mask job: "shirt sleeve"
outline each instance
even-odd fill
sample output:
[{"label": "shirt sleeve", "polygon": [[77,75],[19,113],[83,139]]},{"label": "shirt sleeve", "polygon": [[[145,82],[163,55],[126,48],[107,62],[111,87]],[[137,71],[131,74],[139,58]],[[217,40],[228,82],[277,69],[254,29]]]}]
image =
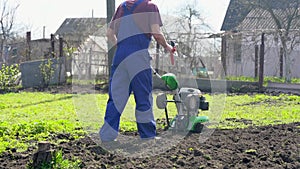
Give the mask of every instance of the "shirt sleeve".
[{"label": "shirt sleeve", "polygon": [[114,15],[113,16],[111,21],[109,25],[109,29],[110,27],[114,32],[116,35],[119,26],[120,24],[120,19],[122,16],[123,15],[122,6],[120,5],[117,9]]},{"label": "shirt sleeve", "polygon": [[[158,24],[159,26],[163,26],[162,21],[158,7],[154,4],[150,2],[148,2],[140,6],[138,6],[134,13],[135,13],[134,18],[137,24],[141,30],[142,31],[147,34],[151,32],[151,25]],[[121,3],[117,9],[110,23],[109,28],[111,28],[114,32],[117,36],[120,25],[120,21],[123,15],[124,15],[124,11]]]},{"label": "shirt sleeve", "polygon": [[150,10],[151,14],[149,20],[151,25],[156,24],[160,25],[158,26],[163,26],[161,16],[158,8],[155,4],[151,4],[151,7],[149,8],[151,11]]}]

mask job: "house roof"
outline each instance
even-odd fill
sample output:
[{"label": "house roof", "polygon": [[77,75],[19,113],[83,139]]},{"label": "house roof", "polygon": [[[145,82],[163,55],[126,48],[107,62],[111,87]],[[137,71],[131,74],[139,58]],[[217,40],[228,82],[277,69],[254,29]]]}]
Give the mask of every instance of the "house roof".
[{"label": "house roof", "polygon": [[[260,9],[255,9],[251,11],[250,11],[248,15],[245,18],[236,28],[236,30],[262,30],[273,29],[271,30],[277,29],[277,26],[274,20],[270,14],[270,13],[264,10]],[[296,20],[296,19],[292,22],[290,30],[291,29],[299,29],[300,25],[300,19]],[[277,9],[273,10],[276,16],[285,16],[285,14],[282,9]]]},{"label": "house roof", "polygon": [[228,6],[226,14],[222,25],[221,30],[224,31],[231,30],[237,26],[238,26],[239,23],[243,21],[243,20],[251,10],[251,8],[240,2],[242,1],[238,0],[230,0],[229,6]]},{"label": "house roof", "polygon": [[104,36],[89,36],[89,38],[81,45],[88,45],[92,40],[92,44],[97,45],[99,49],[100,49],[104,52],[107,51],[107,38]]},{"label": "house roof", "polygon": [[106,23],[106,18],[66,18],[55,34],[57,35],[76,34],[88,35],[92,35],[97,31],[103,27]]},{"label": "house roof", "polygon": [[[229,5],[222,25],[221,30],[225,31],[239,29],[243,28],[252,29],[256,28],[257,29],[267,29],[274,28],[275,24],[272,19],[268,13],[268,12],[262,10],[257,7],[251,6],[246,4],[252,1],[253,3],[253,0],[231,0]],[[282,10],[294,5],[298,2],[299,4],[299,0],[258,0],[258,2],[263,3],[267,3],[270,7],[272,9],[276,12],[278,13],[282,12]]]}]

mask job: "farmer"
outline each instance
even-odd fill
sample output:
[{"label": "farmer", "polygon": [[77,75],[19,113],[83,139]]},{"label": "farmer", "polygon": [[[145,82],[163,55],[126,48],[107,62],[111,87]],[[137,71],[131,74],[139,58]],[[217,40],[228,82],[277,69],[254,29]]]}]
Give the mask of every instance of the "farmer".
[{"label": "farmer", "polygon": [[100,138],[102,142],[109,142],[115,140],[117,137],[119,129],[120,117],[124,109],[130,95],[133,92],[136,104],[135,115],[139,134],[142,139],[151,139],[156,137],[156,125],[152,108],[153,103],[152,92],[152,70],[150,66],[150,62],[151,58],[149,54],[148,49],[152,37],[171,54],[173,51],[172,47],[166,42],[165,38],[160,29],[162,23],[159,11],[156,5],[149,0],[125,0],[117,9],[114,15],[107,31],[107,35],[109,42],[117,46],[116,52],[113,59],[109,88],[109,98],[107,104],[104,120],[104,124],[100,130]]}]

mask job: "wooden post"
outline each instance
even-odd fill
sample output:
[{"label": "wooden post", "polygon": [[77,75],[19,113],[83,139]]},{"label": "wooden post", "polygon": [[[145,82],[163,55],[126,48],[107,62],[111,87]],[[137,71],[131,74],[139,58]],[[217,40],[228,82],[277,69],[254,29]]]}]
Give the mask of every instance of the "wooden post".
[{"label": "wooden post", "polygon": [[156,66],[155,64],[156,68],[155,66],[157,72],[160,73],[158,72],[159,66],[159,50],[160,46],[159,43],[156,43],[156,56],[155,60],[156,58],[155,62]]},{"label": "wooden post", "polygon": [[259,66],[259,46],[257,45],[255,45],[255,78],[259,77],[258,76]]},{"label": "wooden post", "polygon": [[[109,24],[112,18],[115,11],[115,0],[107,0],[107,24],[109,28]],[[109,41],[108,44],[108,62],[109,78],[111,75],[111,68],[113,57],[115,52],[115,48]]]},{"label": "wooden post", "polygon": [[61,78],[62,66],[63,62],[65,65],[65,58],[63,58],[64,54],[63,49],[63,39],[60,35],[59,40],[59,60],[58,58],[59,64],[59,76],[58,74],[59,85],[61,82]]},{"label": "wooden post", "polygon": [[26,35],[26,47],[27,45],[26,50],[26,61],[30,61],[31,59],[31,32],[27,32]]},{"label": "wooden post", "polygon": [[224,36],[226,35],[222,36],[222,40],[221,55],[221,60],[224,71],[224,75],[226,76],[227,75],[226,64],[226,51],[227,53],[226,48],[226,36]]},{"label": "wooden post", "polygon": [[87,70],[88,75],[88,79],[91,79],[92,69],[92,48],[89,49],[88,64],[88,72]]},{"label": "wooden post", "polygon": [[64,54],[63,49],[63,39],[60,35],[59,40],[59,57],[63,57]]},{"label": "wooden post", "polygon": [[51,41],[51,55],[53,59],[55,56],[55,39],[54,34],[52,34],[50,35]]},{"label": "wooden post", "polygon": [[261,38],[260,53],[260,61],[259,66],[260,64],[259,69],[259,90],[261,91],[263,90],[264,74],[264,52],[265,50],[264,37],[265,34],[263,32]]},{"label": "wooden post", "polygon": [[48,142],[39,142],[38,144],[38,148],[37,152],[33,154],[33,167],[36,168],[40,168],[40,166],[44,163],[50,163],[52,159],[52,155],[53,151],[50,150],[50,143]]},{"label": "wooden post", "polygon": [[280,51],[280,78],[283,78],[283,61],[284,63],[283,59],[284,61],[283,54],[283,49],[281,46]]}]

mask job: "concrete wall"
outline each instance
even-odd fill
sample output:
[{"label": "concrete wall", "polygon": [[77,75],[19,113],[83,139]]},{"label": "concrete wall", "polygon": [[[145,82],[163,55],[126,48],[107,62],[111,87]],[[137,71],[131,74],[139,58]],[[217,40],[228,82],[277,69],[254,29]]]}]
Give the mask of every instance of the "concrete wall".
[{"label": "concrete wall", "polygon": [[[214,93],[217,92],[223,93],[230,92],[249,92],[258,90],[258,82],[250,82],[234,81],[224,80],[206,79],[200,78],[202,79],[192,79],[188,78],[190,79],[180,79],[179,82],[179,87],[186,87],[197,88],[204,92]],[[164,90],[168,90],[163,81],[155,76],[153,78],[153,88],[155,89]],[[193,83],[190,82],[194,81],[193,82]]]},{"label": "concrete wall", "polygon": [[[22,85],[24,88],[39,87],[43,87],[43,77],[40,70],[40,66],[42,63],[48,61],[46,60],[39,60],[37,61],[25,62],[20,64],[20,68],[21,74]],[[64,58],[59,58],[57,59],[51,59],[53,63],[52,67],[54,68],[54,73],[52,78],[50,81],[50,85],[52,85],[66,82],[64,63]],[[60,79],[59,78],[59,71],[61,68],[61,72]]]},{"label": "concrete wall", "polygon": [[282,93],[295,94],[300,95],[300,84],[298,83],[289,84],[287,83],[282,83],[268,82],[268,84],[266,88],[267,91],[270,92],[277,92]]},{"label": "concrete wall", "polygon": [[248,82],[238,81],[224,80],[206,79],[196,79],[198,86],[199,89],[204,92],[213,92],[211,93],[218,92],[222,92],[220,93],[227,92],[250,92],[258,89],[258,82]]}]

